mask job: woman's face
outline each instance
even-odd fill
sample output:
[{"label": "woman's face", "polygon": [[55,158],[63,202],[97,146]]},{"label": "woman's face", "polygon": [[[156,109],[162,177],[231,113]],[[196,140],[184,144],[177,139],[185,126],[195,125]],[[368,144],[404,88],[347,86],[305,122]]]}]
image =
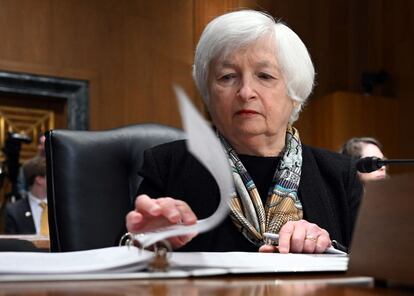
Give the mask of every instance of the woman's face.
[{"label": "woman's face", "polygon": [[[384,166],[380,168],[380,169],[370,173],[358,173],[360,180],[364,183],[372,181],[381,180],[386,178],[387,176],[386,167]],[[373,144],[369,143],[364,143],[366,144],[362,144],[361,157],[361,158],[374,156],[382,159],[384,156],[379,147]]]},{"label": "woman's face", "polygon": [[286,94],[286,86],[278,65],[275,54],[275,45],[265,39],[261,39],[254,44],[236,51],[222,59],[216,59],[211,62],[209,72],[209,79],[208,83],[210,98],[208,107],[213,121],[218,130],[233,144],[252,137],[263,136],[271,138],[275,137],[284,140],[287,126],[293,107],[293,102]]}]

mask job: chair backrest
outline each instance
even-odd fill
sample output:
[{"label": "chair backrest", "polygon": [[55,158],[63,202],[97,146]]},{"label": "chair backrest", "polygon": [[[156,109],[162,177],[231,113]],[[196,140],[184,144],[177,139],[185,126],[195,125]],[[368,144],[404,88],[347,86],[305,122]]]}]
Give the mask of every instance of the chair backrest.
[{"label": "chair backrest", "polygon": [[49,215],[51,250],[53,252],[82,250],[112,246],[116,244],[121,233],[125,228],[125,215],[131,209],[137,189],[141,180],[137,173],[142,163],[143,152],[148,148],[167,142],[185,138],[181,130],[171,127],[158,124],[138,124],[105,131],[90,131],[52,130],[46,133],[47,188]]}]

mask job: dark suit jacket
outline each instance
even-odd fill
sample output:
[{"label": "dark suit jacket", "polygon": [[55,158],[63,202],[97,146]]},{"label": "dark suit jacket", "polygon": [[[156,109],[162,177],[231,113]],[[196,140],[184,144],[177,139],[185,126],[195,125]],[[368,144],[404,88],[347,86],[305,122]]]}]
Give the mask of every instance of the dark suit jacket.
[{"label": "dark suit jacket", "polygon": [[[5,232],[8,234],[35,234],[36,232],[31,210],[28,198],[23,198],[13,203],[7,204],[6,211]],[[30,212],[30,215],[25,214]]]},{"label": "dark suit jacket", "polygon": [[[299,197],[302,203],[304,211],[304,219],[314,223],[327,230],[332,238],[346,246],[350,243],[353,229],[362,192],[362,187],[357,177],[353,163],[349,157],[336,153],[303,145],[303,159],[302,174],[299,189]],[[213,178],[192,155],[187,152],[184,141],[177,141],[158,146],[145,152],[143,167],[139,173],[145,178],[139,189],[138,193],[145,193],[154,198],[168,196],[183,200],[188,203],[199,219],[211,215],[217,207],[220,199],[218,188]],[[180,250],[188,251],[257,251],[258,248],[248,241],[236,228],[228,217],[222,224],[213,230],[199,235]]]}]

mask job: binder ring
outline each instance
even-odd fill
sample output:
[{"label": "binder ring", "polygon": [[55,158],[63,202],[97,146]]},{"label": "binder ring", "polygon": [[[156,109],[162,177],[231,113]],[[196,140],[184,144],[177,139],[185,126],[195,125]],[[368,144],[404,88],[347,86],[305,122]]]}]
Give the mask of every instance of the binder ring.
[{"label": "binder ring", "polygon": [[153,245],[154,251],[156,253],[164,253],[168,256],[170,256],[172,249],[170,242],[167,240],[161,240]]},{"label": "binder ring", "polygon": [[139,249],[143,249],[141,245],[138,240],[136,240],[134,236],[138,235],[133,233],[127,232],[121,238],[119,242],[119,246],[135,246],[139,248]]},{"label": "binder ring", "polygon": [[154,257],[152,261],[149,265],[149,270],[154,271],[163,272],[167,271],[170,266],[168,259],[170,257],[172,248],[168,240],[161,240],[153,245]]},{"label": "binder ring", "polygon": [[121,238],[119,242],[119,246],[123,246],[125,245],[129,246],[132,245],[132,239],[133,239],[131,234],[132,233],[128,232],[124,234]]}]

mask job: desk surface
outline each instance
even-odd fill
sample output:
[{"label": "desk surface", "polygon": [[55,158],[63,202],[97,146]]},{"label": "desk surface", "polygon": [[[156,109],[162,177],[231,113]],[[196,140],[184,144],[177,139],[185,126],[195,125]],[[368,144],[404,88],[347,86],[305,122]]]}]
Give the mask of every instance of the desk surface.
[{"label": "desk surface", "polygon": [[0,234],[0,239],[15,239],[26,240],[32,242],[37,248],[49,250],[50,248],[50,243],[49,238],[48,236],[34,235],[14,235],[4,234]]},{"label": "desk surface", "polygon": [[356,295],[360,296],[367,295],[413,295],[411,291],[393,288],[382,288],[374,287],[367,278],[359,280],[359,284],[352,284],[346,283],[350,278],[339,274],[299,275],[274,275],[224,276],[203,278],[163,280],[135,280],[101,281],[82,281],[48,282],[0,283],[0,295],[11,295],[15,296],[22,295],[40,296],[51,295],[67,296],[80,295],[103,295],[107,296],[136,295],[187,295],[191,296],[206,295],[253,295],[257,296],[274,295],[316,295],[320,296],[329,295],[344,295],[349,296]]}]

